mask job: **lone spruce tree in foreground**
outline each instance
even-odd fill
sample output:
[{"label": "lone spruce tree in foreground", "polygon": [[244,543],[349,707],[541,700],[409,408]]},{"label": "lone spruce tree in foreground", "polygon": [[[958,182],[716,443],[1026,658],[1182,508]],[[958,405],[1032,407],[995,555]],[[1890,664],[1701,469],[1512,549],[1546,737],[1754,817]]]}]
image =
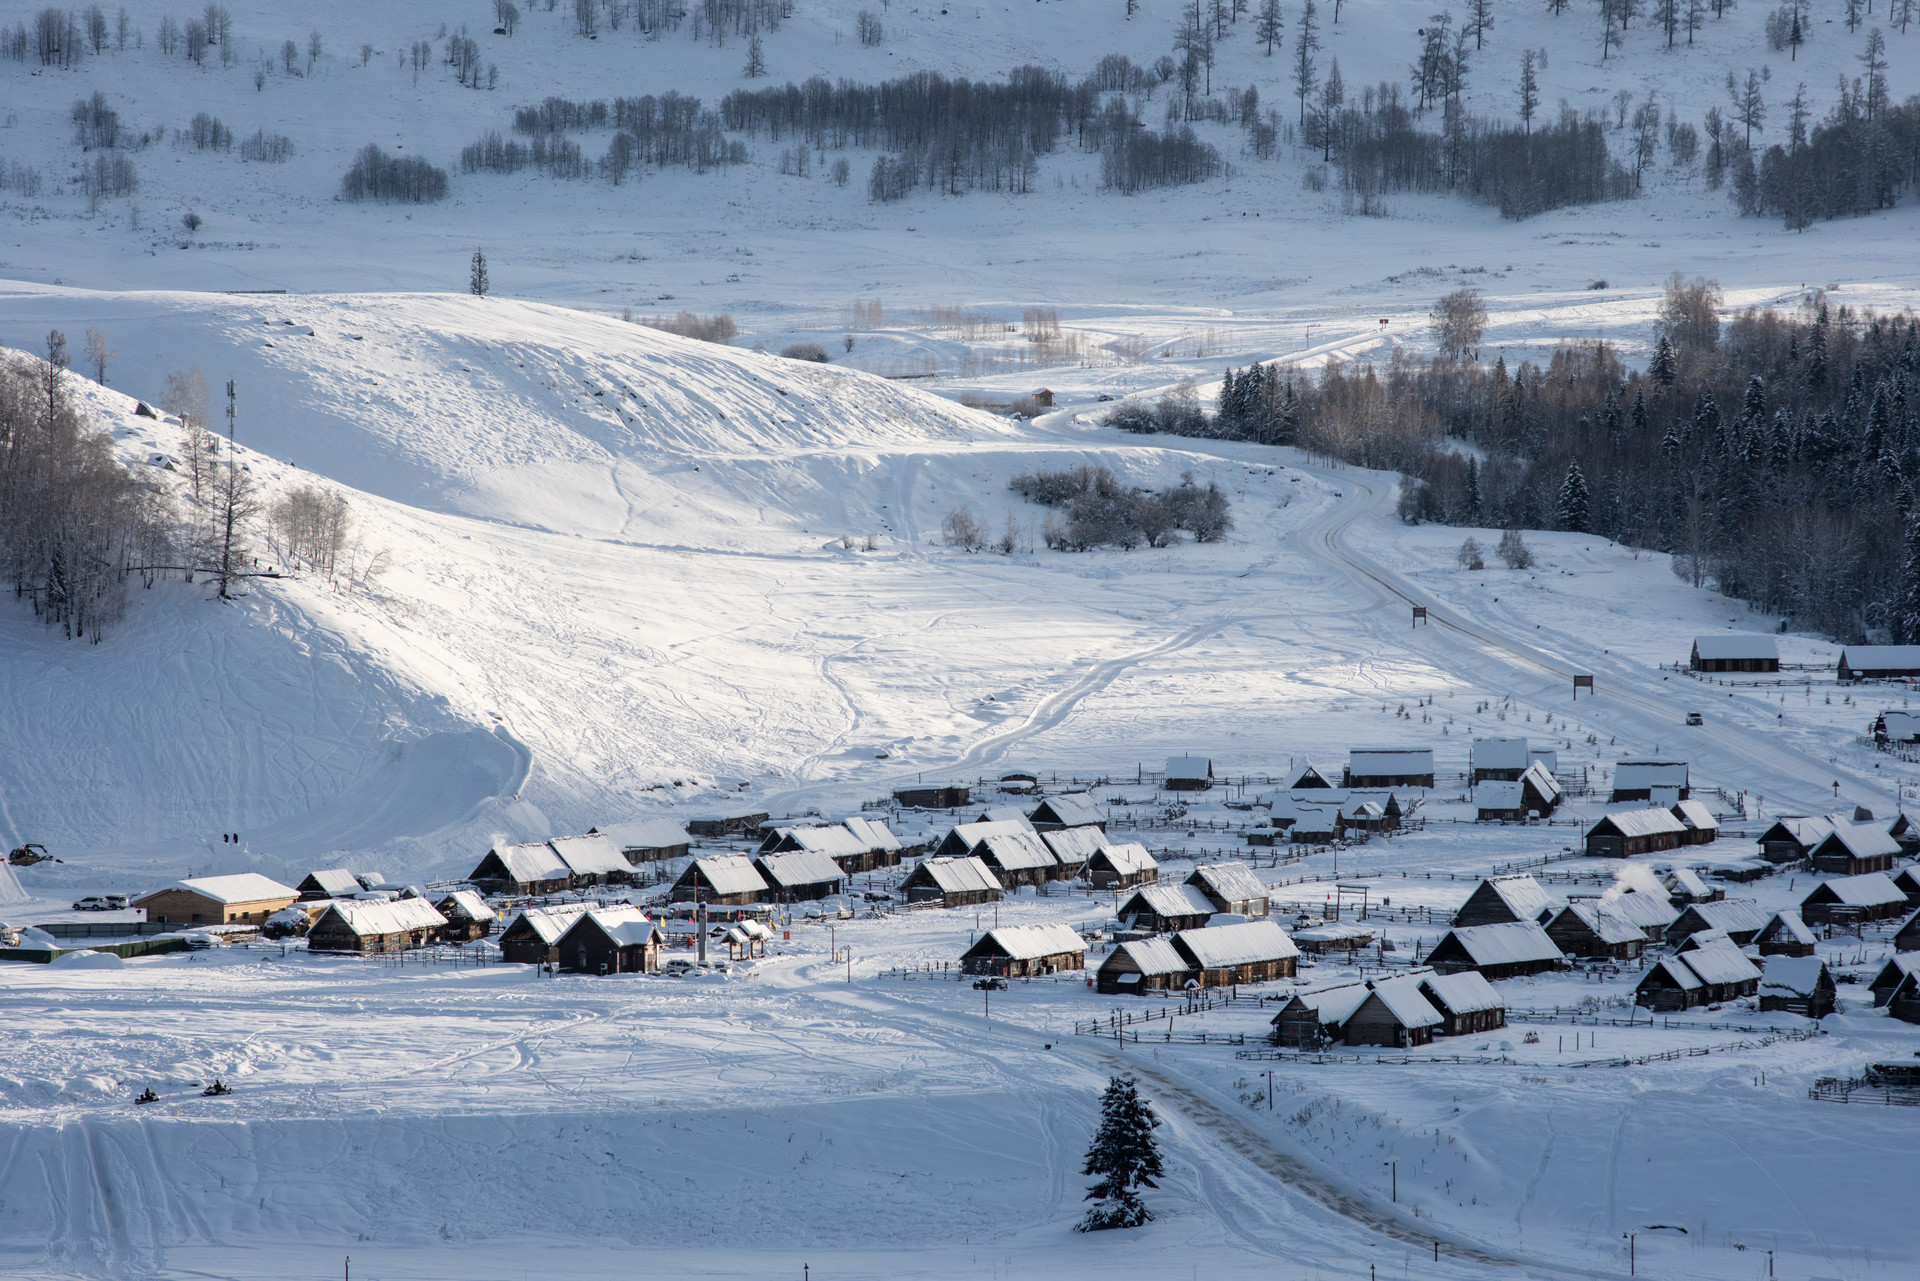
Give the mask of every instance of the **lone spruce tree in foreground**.
[{"label": "lone spruce tree in foreground", "polygon": [[476,249],[471,260],[469,288],[474,297],[484,296],[490,291],[490,282],[486,258],[482,250]]},{"label": "lone spruce tree in foreground", "polygon": [[1084,1174],[1099,1176],[1099,1181],[1089,1187],[1086,1198],[1096,1202],[1079,1226],[1080,1231],[1138,1227],[1154,1218],[1135,1190],[1140,1187],[1157,1188],[1156,1179],[1165,1174],[1153,1132],[1160,1124],[1149,1103],[1140,1098],[1133,1078],[1112,1077],[1101,1101],[1101,1123],[1087,1154]]}]

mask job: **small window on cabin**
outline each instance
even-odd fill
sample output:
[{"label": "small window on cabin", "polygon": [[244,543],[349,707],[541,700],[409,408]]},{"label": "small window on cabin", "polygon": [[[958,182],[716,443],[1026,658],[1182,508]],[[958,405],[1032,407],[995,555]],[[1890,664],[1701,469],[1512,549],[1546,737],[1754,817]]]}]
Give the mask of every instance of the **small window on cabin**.
[{"label": "small window on cabin", "polygon": [[202,914],[198,913],[193,913],[192,918],[193,922],[202,922]]}]

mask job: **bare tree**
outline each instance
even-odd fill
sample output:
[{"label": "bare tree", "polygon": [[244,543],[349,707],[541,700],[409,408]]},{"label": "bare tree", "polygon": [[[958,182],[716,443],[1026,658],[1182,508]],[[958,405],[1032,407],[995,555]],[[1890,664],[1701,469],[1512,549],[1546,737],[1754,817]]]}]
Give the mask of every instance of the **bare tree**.
[{"label": "bare tree", "polygon": [[1535,53],[1529,48],[1523,52],[1519,90],[1519,109],[1525,131],[1530,137],[1531,123],[1539,106],[1539,95]]},{"label": "bare tree", "polygon": [[1314,0],[1304,0],[1296,38],[1295,64],[1292,73],[1294,91],[1300,102],[1300,123],[1304,125],[1306,117],[1306,105],[1317,83],[1317,75],[1313,54],[1321,46],[1317,34],[1317,12]]},{"label": "bare tree", "polygon": [[1477,357],[1479,342],[1488,324],[1488,313],[1479,291],[1470,287],[1464,287],[1453,291],[1439,299],[1430,314],[1436,338],[1442,355],[1454,360],[1470,360]]},{"label": "bare tree", "polygon": [[89,366],[94,372],[97,382],[104,387],[107,381],[106,374],[109,363],[117,354],[117,350],[109,348],[105,331],[97,327],[90,327],[87,331],[87,341],[83,356]]},{"label": "bare tree", "polygon": [[975,552],[987,545],[988,536],[968,507],[964,506],[948,511],[942,522],[942,538],[947,545],[968,552]]},{"label": "bare tree", "polygon": [[309,35],[307,45],[307,72],[311,74],[315,64],[323,50],[322,38],[318,30],[312,30]]},{"label": "bare tree", "polygon": [[1726,86],[1732,108],[1732,118],[1744,127],[1744,146],[1750,149],[1752,132],[1763,129],[1766,110],[1761,88],[1762,81],[1767,78],[1766,74],[1749,67],[1744,80],[1737,80],[1732,70],[1727,73]]},{"label": "bare tree", "polygon": [[289,74],[297,74],[296,64],[298,60],[299,52],[297,44],[293,40],[289,39],[284,41],[281,47],[281,60],[285,70]]},{"label": "bare tree", "polygon": [[1261,7],[1255,23],[1255,39],[1264,43],[1267,56],[1271,56],[1275,45],[1281,42],[1284,25],[1279,0],[1262,0]]},{"label": "bare tree", "polygon": [[206,420],[210,411],[210,387],[204,374],[198,366],[188,370],[176,370],[166,375],[166,390],[161,399],[161,408],[179,418],[184,434],[184,450],[195,501],[201,501],[211,454],[208,444]]},{"label": "bare tree", "polygon": [[1675,348],[1710,351],[1717,345],[1721,325],[1720,316],[1723,294],[1718,281],[1696,276],[1690,283],[1678,270],[1669,278],[1658,314],[1657,328]]}]

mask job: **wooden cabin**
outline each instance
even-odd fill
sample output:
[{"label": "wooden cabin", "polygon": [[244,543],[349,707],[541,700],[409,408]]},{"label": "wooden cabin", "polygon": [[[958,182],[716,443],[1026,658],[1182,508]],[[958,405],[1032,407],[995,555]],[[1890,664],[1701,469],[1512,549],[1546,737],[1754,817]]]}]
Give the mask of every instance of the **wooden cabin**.
[{"label": "wooden cabin", "polygon": [[1844,684],[1869,679],[1913,678],[1920,675],[1920,645],[1864,645],[1843,647],[1836,666],[1836,678]]},{"label": "wooden cabin", "polygon": [[961,955],[962,973],[1006,977],[1025,977],[1084,969],[1085,943],[1070,926],[1056,923],[1030,926],[1004,926],[987,932]]},{"label": "wooden cabin", "polygon": [[1295,976],[1300,950],[1279,926],[1269,919],[1185,930],[1173,934],[1170,941],[1176,952],[1186,960],[1202,987],[1215,987],[1264,982]]},{"label": "wooden cabin", "polygon": [[1630,960],[1642,955],[1647,939],[1644,930],[1628,919],[1612,911],[1605,900],[1586,899],[1573,902],[1550,919],[1544,927],[1548,935],[1563,954],[1583,959],[1604,960]]},{"label": "wooden cabin", "polygon": [[996,901],[1002,898],[1004,891],[997,878],[979,859],[968,856],[964,858],[931,857],[922,861],[900,884],[910,903],[938,902],[945,907],[958,907]]},{"label": "wooden cabin", "polygon": [[1036,833],[1027,831],[997,833],[987,837],[975,847],[974,854],[999,880],[1004,888],[1011,889],[1019,885],[1038,885],[1057,878],[1058,861],[1043,839]]},{"label": "wooden cabin", "polygon": [[1657,1012],[1675,1012],[1693,1008],[1705,1003],[1705,985],[1685,962],[1677,958],[1662,958],[1651,966],[1635,988],[1635,1003]]},{"label": "wooden cabin", "polygon": [[559,968],[563,971],[596,975],[659,973],[665,934],[636,906],[595,907],[578,916],[556,944]]},{"label": "wooden cabin", "polygon": [[1214,784],[1214,775],[1210,758],[1184,756],[1170,758],[1166,761],[1163,786],[1166,790],[1181,791],[1210,790]]},{"label": "wooden cabin", "polygon": [[1889,959],[1869,985],[1872,1003],[1876,1007],[1885,1005],[1892,992],[1904,978],[1911,974],[1920,973],[1920,951],[1897,953]]},{"label": "wooden cabin", "polygon": [[1687,841],[1687,828],[1672,812],[1662,808],[1647,808],[1611,812],[1602,816],[1588,831],[1585,838],[1586,852],[1589,857],[1625,858],[1677,848]]},{"label": "wooden cabin", "polygon": [[874,857],[867,841],[857,836],[844,824],[777,827],[767,833],[758,851],[762,855],[808,852],[832,862],[843,875],[872,870]]},{"label": "wooden cabin", "polygon": [[1297,769],[1286,785],[1285,790],[1290,791],[1332,789],[1336,787],[1331,770],[1319,766],[1308,759]]},{"label": "wooden cabin", "polygon": [[687,856],[691,847],[690,833],[674,820],[663,816],[607,825],[590,829],[589,835],[601,835],[610,841],[630,865],[659,862]]},{"label": "wooden cabin", "polygon": [[752,865],[767,887],[766,901],[787,903],[818,900],[842,892],[847,877],[841,866],[825,853],[809,849],[799,849],[777,853],[763,853],[753,860]]},{"label": "wooden cabin", "polygon": [[1610,803],[1641,801],[1667,805],[1690,798],[1690,788],[1687,762],[1671,761],[1620,761],[1615,767]]},{"label": "wooden cabin", "polygon": [[1135,994],[1151,991],[1183,990],[1191,976],[1191,964],[1166,937],[1130,941],[1119,944],[1098,967],[1095,974],[1095,990],[1102,995]]},{"label": "wooden cabin", "polygon": [[1138,932],[1163,933],[1203,927],[1216,910],[1212,902],[1195,886],[1188,884],[1175,885],[1153,885],[1141,887],[1120,906],[1115,915],[1130,930]]},{"label": "wooden cabin", "polygon": [[476,890],[459,890],[446,895],[433,905],[446,921],[439,934],[441,941],[461,942],[484,938],[491,934],[499,915]]},{"label": "wooden cabin", "polygon": [[1031,825],[1023,818],[1019,821],[981,821],[954,825],[934,848],[933,855],[939,857],[967,857],[976,854],[982,841],[991,835],[1032,833]]},{"label": "wooden cabin", "polygon": [[389,953],[421,947],[437,940],[448,920],[424,898],[391,900],[333,900],[315,921],[307,933],[309,952]]},{"label": "wooden cabin", "polygon": [[1489,738],[1474,740],[1470,747],[1469,762],[1469,785],[1489,781],[1517,781],[1534,761],[1526,738]]},{"label": "wooden cabin", "polygon": [[186,878],[171,886],[134,897],[130,906],[145,910],[147,921],[178,925],[211,924],[264,924],[268,918],[297,901],[300,892],[256,872],[226,875]]},{"label": "wooden cabin", "polygon": [[1058,795],[1044,799],[1027,815],[1035,830],[1043,833],[1066,828],[1093,827],[1104,833],[1107,820],[1088,794],[1080,793]]},{"label": "wooden cabin", "polygon": [[1274,1044],[1284,1047],[1307,1050],[1322,1049],[1342,1039],[1345,1022],[1371,995],[1369,988],[1359,982],[1311,992],[1294,993],[1272,1020]]},{"label": "wooden cabin", "polygon": [[1850,924],[1896,918],[1907,911],[1906,897],[1883,871],[1861,875],[1842,877],[1819,884],[1801,901],[1801,917],[1809,924]]},{"label": "wooden cabin", "polygon": [[1158,877],[1158,865],[1142,844],[1125,843],[1118,845],[1104,844],[1089,857],[1082,869],[1082,874],[1096,889],[1120,889],[1155,883]]},{"label": "wooden cabin", "polygon": [[318,870],[311,872],[295,886],[301,903],[340,898],[352,898],[366,889],[355,874],[344,868]]},{"label": "wooden cabin", "polygon": [[1452,919],[1453,926],[1466,926],[1521,922],[1543,923],[1553,915],[1552,899],[1532,875],[1523,873],[1482,879]]},{"label": "wooden cabin", "polygon": [[1631,891],[1616,895],[1606,900],[1609,911],[1641,928],[1649,942],[1665,941],[1666,932],[1679,918],[1681,911],[1672,905],[1670,894],[1663,893]]},{"label": "wooden cabin", "polygon": [[1361,749],[1352,751],[1343,784],[1350,788],[1384,788],[1407,787],[1433,788],[1434,784],[1433,751],[1429,748],[1414,749]]},{"label": "wooden cabin", "polygon": [[1677,908],[1693,902],[1706,902],[1719,901],[1725,898],[1724,887],[1709,886],[1696,870],[1690,868],[1674,867],[1663,881],[1673,903]]},{"label": "wooden cabin", "polygon": [[1677,946],[1697,932],[1722,930],[1736,945],[1744,946],[1752,942],[1767,923],[1770,915],[1751,900],[1725,900],[1686,905],[1666,928],[1663,936],[1669,944]]},{"label": "wooden cabin", "polygon": [[1905,896],[1909,906],[1920,906],[1920,869],[1909,867],[1893,873],[1892,878],[1895,885]]},{"label": "wooden cabin", "polygon": [[1786,816],[1778,819],[1762,833],[1758,840],[1764,858],[1770,863],[1783,864],[1802,861],[1811,855],[1812,850],[1832,831],[1832,820],[1823,816]]},{"label": "wooden cabin", "polygon": [[1755,943],[1761,956],[1811,957],[1816,954],[1816,938],[1797,912],[1783,911],[1773,915],[1755,938]]},{"label": "wooden cabin", "polygon": [[1464,971],[1451,974],[1429,973],[1419,977],[1419,991],[1443,1017],[1440,1035],[1472,1035],[1506,1026],[1504,1002],[1484,976],[1476,972]]},{"label": "wooden cabin", "polygon": [[1899,842],[1882,824],[1869,823],[1835,823],[1829,833],[1815,845],[1809,856],[1814,871],[1849,877],[1891,871],[1894,858],[1902,852]]},{"label": "wooden cabin", "polygon": [[1472,799],[1479,821],[1522,821],[1530,817],[1549,817],[1555,810],[1563,797],[1559,785],[1540,763],[1534,762],[1514,780],[1484,780],[1473,784]]},{"label": "wooden cabin", "polygon": [[591,834],[554,838],[547,843],[566,865],[572,877],[572,885],[576,887],[630,883],[633,879],[633,866],[605,835]]},{"label": "wooden cabin", "polygon": [[1184,883],[1198,889],[1213,906],[1215,911],[1253,917],[1264,917],[1269,913],[1269,889],[1245,863],[1235,862],[1198,865]]},{"label": "wooden cabin", "polygon": [[1754,995],[1762,974],[1730,939],[1717,939],[1712,942],[1682,949],[1675,958],[1687,965],[1703,983],[1705,1003],[1714,1004]]},{"label": "wooden cabin", "polygon": [[501,932],[498,941],[503,961],[527,964],[557,964],[560,959],[557,948],[558,942],[579,916],[588,910],[589,904],[569,903],[540,907],[524,908],[509,920]]},{"label": "wooden cabin", "polygon": [[1063,828],[1057,828],[1039,833],[1042,841],[1057,860],[1052,877],[1061,881],[1079,877],[1088,861],[1105,843],[1105,834],[1101,828],[1089,825]]},{"label": "wooden cabin", "polygon": [[966,806],[970,801],[970,788],[966,786],[918,786],[895,790],[892,795],[895,802],[903,808],[932,809],[951,809]]},{"label": "wooden cabin", "polygon": [[1422,962],[1443,974],[1474,970],[1493,981],[1567,968],[1567,960],[1539,923],[1529,921],[1452,928],[1435,946]]},{"label": "wooden cabin", "polygon": [[1920,952],[1920,912],[1917,912],[1896,930],[1893,942],[1897,952]]},{"label": "wooden cabin", "polygon": [[1760,1011],[1784,1011],[1817,1020],[1835,1012],[1838,1006],[1836,985],[1824,962],[1816,957],[1798,957],[1775,955],[1767,958],[1758,986]]},{"label": "wooden cabin", "polygon": [[1886,1005],[1889,1015],[1894,1018],[1909,1023],[1920,1024],[1920,972],[1908,973],[1889,995]]},{"label": "wooden cabin", "polygon": [[554,893],[570,888],[573,882],[573,873],[565,861],[545,841],[512,845],[497,845],[488,851],[467,879],[486,892],[497,895],[527,896]]},{"label": "wooden cabin", "polygon": [[765,812],[743,812],[730,815],[689,819],[686,824],[686,830],[693,835],[708,838],[715,838],[756,832],[771,816]]},{"label": "wooden cabin", "polygon": [[1338,808],[1332,805],[1321,807],[1300,805],[1294,807],[1293,821],[1287,830],[1289,843],[1326,844],[1334,842],[1344,833]]},{"label": "wooden cabin", "polygon": [[1700,845],[1711,843],[1717,839],[1719,823],[1705,804],[1697,800],[1690,799],[1676,802],[1670,810],[1686,829],[1685,844]]},{"label": "wooden cabin", "polygon": [[702,902],[719,905],[744,905],[763,901],[770,888],[752,860],[741,854],[709,856],[692,860],[670,890],[669,897],[672,902]]},{"label": "wooden cabin", "polygon": [[1304,953],[1320,955],[1329,954],[1344,954],[1346,960],[1351,960],[1353,955],[1373,942],[1375,935],[1371,928],[1349,922],[1332,921],[1321,925],[1295,929],[1291,936]]},{"label": "wooden cabin", "polygon": [[1776,673],[1781,669],[1777,646],[1772,637],[1752,634],[1727,633],[1717,635],[1696,637],[1690,657],[1690,669],[1700,672],[1755,672]]},{"label": "wooden cabin", "polygon": [[863,816],[849,816],[843,824],[865,848],[866,854],[862,866],[856,868],[842,861],[842,865],[850,872],[875,870],[879,868],[896,866],[900,863],[903,851],[901,842],[884,821]]},{"label": "wooden cabin", "polygon": [[1422,994],[1419,977],[1409,975],[1369,981],[1367,997],[1346,1020],[1342,1031],[1346,1045],[1381,1045],[1408,1048],[1429,1044],[1445,1024],[1445,1018]]}]

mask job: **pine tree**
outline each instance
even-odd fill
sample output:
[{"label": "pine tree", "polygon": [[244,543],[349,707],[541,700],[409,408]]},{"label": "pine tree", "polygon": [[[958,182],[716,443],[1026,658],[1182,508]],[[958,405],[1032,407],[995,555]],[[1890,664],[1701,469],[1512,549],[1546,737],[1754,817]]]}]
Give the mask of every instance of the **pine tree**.
[{"label": "pine tree", "polygon": [[1465,482],[1466,496],[1466,513],[1469,524],[1477,524],[1481,509],[1481,502],[1477,464],[1474,456],[1468,455]]},{"label": "pine tree", "polygon": [[1085,1199],[1096,1202],[1078,1228],[1082,1231],[1137,1227],[1154,1218],[1135,1190],[1140,1187],[1157,1188],[1156,1179],[1165,1175],[1153,1131],[1160,1123],[1150,1104],[1140,1098],[1133,1078],[1112,1077],[1101,1101],[1101,1122],[1088,1151],[1083,1174],[1099,1176],[1099,1181],[1089,1187]]},{"label": "pine tree", "polygon": [[1670,387],[1674,384],[1676,376],[1676,360],[1673,347],[1668,337],[1663,333],[1659,338],[1653,359],[1649,366],[1649,375],[1663,387]]},{"label": "pine tree", "polygon": [[491,290],[487,264],[483,251],[476,249],[471,261],[469,290],[475,296],[484,296]]},{"label": "pine tree", "polygon": [[1589,494],[1586,483],[1578,461],[1571,462],[1558,497],[1559,527],[1565,531],[1583,533],[1590,532]]},{"label": "pine tree", "polygon": [[1710,390],[1703,389],[1694,407],[1691,436],[1705,444],[1712,444],[1718,440],[1720,431],[1720,416],[1717,404]]},{"label": "pine tree", "polygon": [[1662,451],[1670,460],[1677,454],[1683,443],[1679,436],[1677,422],[1670,421],[1666,432],[1661,443]]},{"label": "pine tree", "polygon": [[1920,514],[1908,516],[1905,534],[1905,558],[1902,572],[1901,589],[1892,621],[1895,641],[1902,644],[1920,644]]},{"label": "pine tree", "polygon": [[1632,430],[1636,436],[1643,436],[1649,431],[1650,425],[1649,416],[1645,404],[1643,392],[1637,387],[1631,413]]}]

